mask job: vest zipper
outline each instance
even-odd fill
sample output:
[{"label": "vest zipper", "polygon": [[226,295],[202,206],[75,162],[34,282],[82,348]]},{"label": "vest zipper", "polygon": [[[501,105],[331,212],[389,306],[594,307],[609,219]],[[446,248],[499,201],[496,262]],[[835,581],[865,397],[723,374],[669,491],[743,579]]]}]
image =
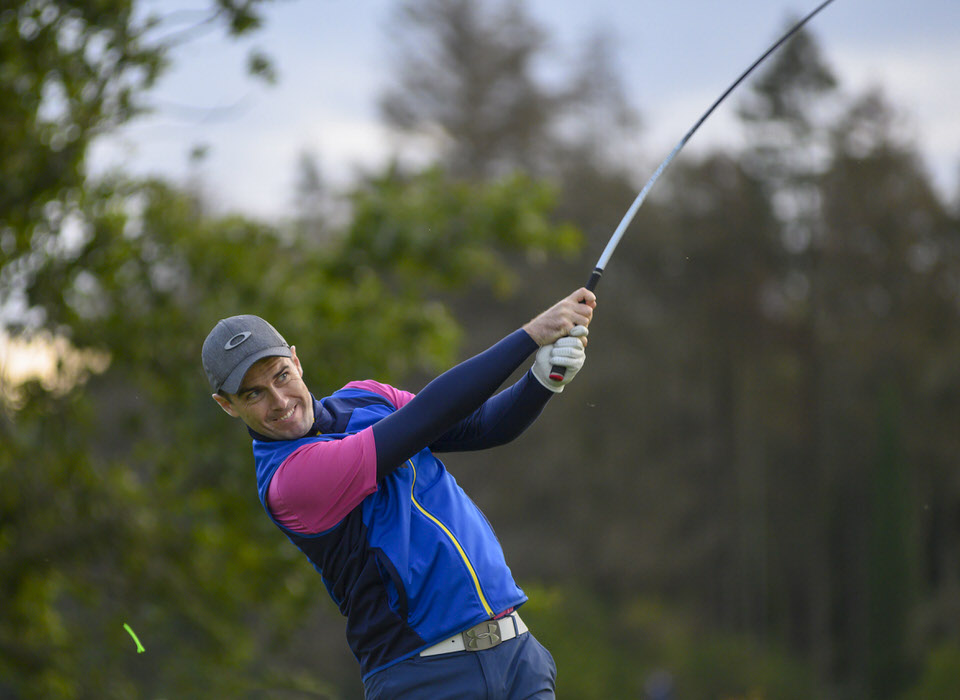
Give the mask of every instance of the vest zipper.
[{"label": "vest zipper", "polygon": [[408,462],[413,471],[413,482],[411,485],[411,501],[421,513],[438,526],[447,536],[452,543],[456,548],[469,572],[483,608],[490,618],[493,618],[495,614],[486,599],[482,591],[479,580],[474,568],[462,547],[456,538],[448,528],[437,518],[429,512],[418,502],[414,496],[414,488],[417,476],[416,468],[411,458]]}]

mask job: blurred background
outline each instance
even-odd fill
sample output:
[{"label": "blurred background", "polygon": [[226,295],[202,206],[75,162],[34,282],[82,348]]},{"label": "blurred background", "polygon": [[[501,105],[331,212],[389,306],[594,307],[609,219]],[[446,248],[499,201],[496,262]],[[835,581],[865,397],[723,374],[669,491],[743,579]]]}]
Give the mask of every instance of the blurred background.
[{"label": "blurred background", "polygon": [[[200,363],[202,338],[219,318],[242,312],[267,316],[296,348],[317,396],[366,376],[415,391],[440,371],[497,340],[585,281],[608,237],[656,165],[726,86],[808,7],[786,2],[585,3],[508,0],[286,1],[6,0],[0,14],[0,698],[361,698],[360,674],[344,639],[343,622],[310,564],[265,517],[257,498],[248,435],[212,403]],[[561,698],[918,700],[960,697],[960,90],[959,5],[942,0],[910,4],[839,0],[775,55],[715,113],[659,182],[606,270],[585,370],[519,441],[491,452],[448,456],[446,464],[493,522],[518,581],[531,597],[523,617],[558,660]]]}]

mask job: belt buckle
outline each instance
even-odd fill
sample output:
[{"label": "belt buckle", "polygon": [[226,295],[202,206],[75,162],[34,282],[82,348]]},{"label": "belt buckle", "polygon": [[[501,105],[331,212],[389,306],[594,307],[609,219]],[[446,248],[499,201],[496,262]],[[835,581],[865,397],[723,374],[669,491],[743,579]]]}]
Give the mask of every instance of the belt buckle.
[{"label": "belt buckle", "polygon": [[479,651],[491,648],[500,644],[502,640],[501,638],[499,622],[491,620],[481,623],[461,633],[464,643],[465,649],[469,651]]}]

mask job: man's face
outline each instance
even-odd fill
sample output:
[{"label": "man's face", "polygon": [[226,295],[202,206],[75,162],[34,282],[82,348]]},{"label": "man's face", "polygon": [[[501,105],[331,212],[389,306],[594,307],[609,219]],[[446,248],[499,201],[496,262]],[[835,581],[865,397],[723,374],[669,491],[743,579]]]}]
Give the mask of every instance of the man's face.
[{"label": "man's face", "polygon": [[267,437],[280,440],[299,439],[310,430],[314,421],[313,401],[302,377],[302,370],[294,348],[291,346],[292,358],[270,357],[256,362],[246,373],[237,394],[229,395],[229,400],[218,394],[213,395],[214,400],[231,416],[240,418],[251,429]]}]

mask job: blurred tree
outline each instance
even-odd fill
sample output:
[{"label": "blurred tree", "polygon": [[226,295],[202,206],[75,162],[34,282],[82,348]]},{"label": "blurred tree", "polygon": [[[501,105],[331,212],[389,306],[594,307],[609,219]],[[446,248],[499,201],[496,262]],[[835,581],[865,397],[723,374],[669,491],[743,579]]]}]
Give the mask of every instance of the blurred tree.
[{"label": "blurred tree", "polygon": [[[803,34],[787,46],[762,77],[741,111],[752,147],[744,156],[744,166],[762,180],[777,219],[783,256],[765,292],[767,307],[778,326],[775,354],[789,374],[780,373],[783,400],[768,405],[760,428],[769,440],[765,458],[779,466],[770,477],[769,536],[782,548],[772,553],[770,573],[779,584],[770,590],[770,614],[777,628],[813,658],[824,692],[847,692],[853,697],[894,697],[906,679],[908,624],[917,577],[914,486],[927,480],[945,482],[914,467],[940,452],[956,455],[946,424],[928,412],[933,403],[917,391],[931,386],[928,372],[956,347],[957,294],[943,284],[941,275],[956,268],[955,224],[931,188],[912,145],[901,136],[895,111],[874,92],[844,100],[810,36]],[[956,375],[937,377],[938,391],[947,392]],[[903,410],[882,398],[891,395],[901,397]]]},{"label": "blurred tree", "polygon": [[300,237],[318,242],[324,241],[329,233],[326,222],[331,210],[328,188],[325,183],[317,157],[311,153],[304,151],[298,157],[295,176],[293,209],[295,218],[294,225]]},{"label": "blurred tree", "polygon": [[867,667],[869,695],[878,699],[896,697],[904,690],[908,676],[906,635],[908,626],[908,615],[912,602],[913,569],[910,554],[913,533],[910,526],[911,488],[903,453],[899,393],[891,383],[881,389],[877,455],[871,481],[869,542],[867,588],[868,605],[867,620]]},{"label": "blurred tree", "polygon": [[381,97],[381,110],[388,125],[406,134],[428,137],[441,153],[441,160],[454,177],[492,177],[519,167],[535,173],[544,152],[547,128],[553,118],[556,98],[540,85],[534,74],[535,62],[544,47],[544,33],[527,14],[518,0],[499,0],[489,5],[470,0],[408,0],[399,6],[396,19],[398,40],[392,61],[398,82]]},{"label": "blurred tree", "polygon": [[[918,594],[940,602],[955,593],[957,544],[951,529],[935,525],[956,512],[960,497],[954,469],[958,452],[954,426],[960,417],[956,400],[960,374],[951,369],[958,345],[958,291],[948,280],[960,272],[957,223],[936,193],[911,143],[900,135],[898,113],[875,91],[854,100],[833,131],[835,161],[824,182],[824,215],[831,234],[824,248],[824,268],[830,302],[824,314],[834,366],[842,369],[849,400],[844,407],[848,427],[852,417],[861,434],[876,433],[877,454],[856,469],[846,456],[846,473],[856,481],[839,486],[855,499],[864,482],[871,484],[865,523],[857,527],[870,558],[859,559],[858,590],[849,585],[838,605],[844,610],[863,610],[853,618],[869,632],[865,639],[851,622],[847,646],[861,650],[864,682],[873,697],[896,696],[906,680],[909,642],[926,623],[907,621],[916,614]],[[922,633],[924,649],[960,636],[952,606],[938,602],[941,621]],[[867,429],[879,413],[880,431]]]},{"label": "blurred tree", "polygon": [[794,563],[800,565],[802,584],[788,586],[775,603],[792,611],[783,618],[795,642],[813,656],[820,678],[829,678],[836,659],[831,619],[834,613],[831,580],[837,570],[831,566],[829,533],[835,494],[827,432],[831,416],[824,398],[828,376],[824,370],[823,312],[828,302],[822,278],[821,256],[824,235],[819,178],[830,163],[828,116],[838,103],[837,82],[812,36],[802,30],[773,57],[768,67],[753,83],[739,110],[746,132],[745,166],[762,180],[779,221],[779,234],[786,257],[770,287],[772,297],[787,301],[782,311],[792,326],[790,355],[801,373],[793,388],[799,392],[800,403],[787,409],[797,428],[798,447],[781,462],[781,488],[788,487],[793,504],[788,511],[796,543]]},{"label": "blurred tree", "polygon": [[640,150],[641,118],[628,96],[616,60],[617,43],[612,31],[598,28],[584,38],[578,52],[574,57],[566,88],[561,94],[551,150],[550,167],[543,175],[561,182],[560,215],[578,224],[598,247],[606,242],[639,189],[638,180],[644,171]]},{"label": "blurred tree", "polygon": [[568,224],[553,224],[536,216],[537,212],[548,211],[555,201],[555,190],[520,173],[481,185],[448,180],[443,171],[435,168],[411,178],[392,170],[373,180],[368,188],[359,189],[353,198],[354,217],[345,245],[353,250],[354,256],[346,261],[351,269],[372,269],[381,280],[414,282],[418,289],[442,289],[463,284],[473,277],[492,281],[497,292],[503,295],[516,280],[502,263],[499,251],[506,249],[525,251],[553,251],[564,254],[577,250],[580,243],[580,232]]},{"label": "blurred tree", "polygon": [[[829,144],[825,139],[832,114],[836,113],[837,81],[832,70],[826,63],[819,46],[808,30],[798,33],[771,58],[769,64],[750,85],[750,90],[741,101],[737,111],[747,129],[749,150],[744,156],[751,167],[772,186],[799,185],[801,176],[813,176],[824,169],[830,158]],[[796,209],[789,214],[796,215]]]},{"label": "blurred tree", "polygon": [[[207,10],[161,16],[147,11],[134,0],[31,0],[0,9],[0,130],[0,178],[5,184],[0,194],[0,307],[8,316],[36,259],[52,248],[67,249],[74,244],[70,219],[81,197],[85,178],[85,157],[92,140],[148,108],[146,93],[167,66],[171,49],[200,32],[224,26],[231,36],[245,35],[259,27],[259,6],[267,0],[211,0]],[[251,73],[270,74],[269,60],[262,56],[251,62]]]},{"label": "blurred tree", "polygon": [[[545,33],[517,0],[480,3],[475,0],[407,0],[397,11],[394,58],[395,82],[381,97],[381,110],[387,124],[412,140],[425,137],[434,144],[446,171],[456,177],[483,178],[514,170],[561,183],[559,216],[580,225],[590,235],[610,232],[616,223],[613,212],[626,208],[632,198],[636,173],[639,116],[627,97],[614,57],[615,41],[610,32],[598,29],[584,39],[580,52],[565,63],[550,53]],[[566,79],[545,79],[545,65],[568,72]]]}]

